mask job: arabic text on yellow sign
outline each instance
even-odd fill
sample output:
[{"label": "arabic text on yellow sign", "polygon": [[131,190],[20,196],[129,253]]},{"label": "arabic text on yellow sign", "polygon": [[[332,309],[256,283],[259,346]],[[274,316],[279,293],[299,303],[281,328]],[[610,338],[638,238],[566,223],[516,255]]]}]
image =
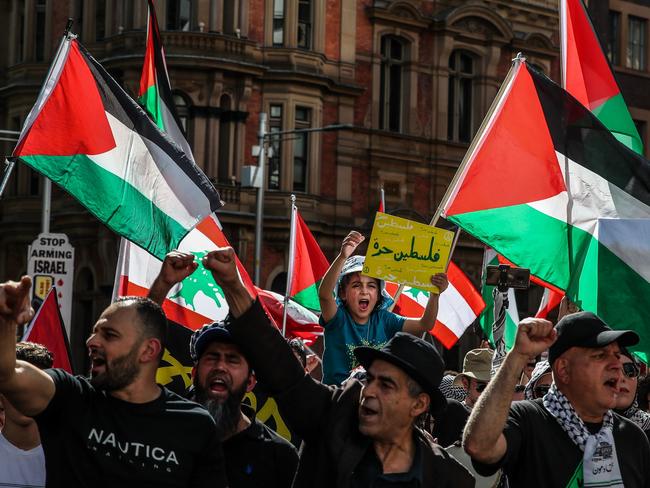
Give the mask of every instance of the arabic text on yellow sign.
[{"label": "arabic text on yellow sign", "polygon": [[430,281],[431,276],[437,273],[445,272],[450,255],[455,233],[453,232],[382,213],[377,213],[366,255],[363,272],[366,275],[438,293],[437,287],[433,286]]}]

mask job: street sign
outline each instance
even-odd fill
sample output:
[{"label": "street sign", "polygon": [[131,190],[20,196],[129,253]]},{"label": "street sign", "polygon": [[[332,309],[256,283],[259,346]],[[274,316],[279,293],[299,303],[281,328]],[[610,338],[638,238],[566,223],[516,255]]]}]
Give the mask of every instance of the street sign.
[{"label": "street sign", "polygon": [[65,234],[41,233],[28,248],[28,268],[27,272],[33,279],[32,299],[37,298],[43,301],[52,286],[56,285],[58,300],[68,337],[70,336],[74,267],[74,249],[69,243],[68,238]]}]

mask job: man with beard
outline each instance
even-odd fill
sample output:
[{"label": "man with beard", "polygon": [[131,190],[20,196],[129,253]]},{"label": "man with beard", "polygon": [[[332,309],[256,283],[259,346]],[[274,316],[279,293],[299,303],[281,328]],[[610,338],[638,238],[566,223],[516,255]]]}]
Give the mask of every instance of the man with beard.
[{"label": "man with beard", "polygon": [[215,420],[224,451],[227,477],[231,488],[259,487],[274,488],[290,487],[298,464],[298,453],[291,444],[255,418],[255,411],[242,402],[244,395],[255,387],[256,379],[247,360],[222,323],[213,323],[198,330],[193,334],[190,345],[190,351],[195,364],[193,383],[194,387],[194,399],[208,410]]},{"label": "man with beard", "polygon": [[[292,445],[255,418],[255,411],[242,401],[246,393],[252,391],[256,384],[256,378],[246,358],[222,322],[215,322],[195,331],[190,342],[190,354],[194,362],[192,399],[205,407],[215,420],[225,456],[227,477],[231,488],[256,487],[263,486],[269,488],[290,487],[298,462],[297,451]],[[174,251],[166,255],[159,274],[150,288],[149,297],[161,305],[172,287],[183,280],[195,270],[197,265],[192,254]]]},{"label": "man with beard", "polygon": [[226,486],[222,455],[213,419],[202,408],[157,385],[155,381],[156,370],[163,351],[167,322],[161,308],[151,300],[139,297],[124,298],[110,305],[100,316],[87,343],[92,364],[90,380],[55,369],[42,371],[26,362],[16,360],[16,327],[30,320],[34,313],[29,302],[31,279],[25,275],[20,281],[0,284],[0,391],[17,410],[37,420],[45,455],[48,487],[71,486],[101,487],[126,486],[151,487],[189,487]]},{"label": "man with beard", "polygon": [[228,247],[210,252],[203,259],[204,267],[211,271],[216,282],[223,291],[231,314],[225,326],[260,380],[274,397],[287,423],[304,439],[299,466],[293,486],[315,488],[326,487],[349,488],[397,486],[406,487],[435,486],[441,488],[462,488],[474,486],[474,480],[466,470],[435,443],[430,436],[416,426],[416,422],[423,414],[441,407],[446,402],[438,389],[444,368],[442,359],[432,345],[410,334],[398,333],[380,350],[367,347],[355,348],[355,355],[368,372],[365,385],[353,378],[343,387],[327,386],[313,379],[296,359],[289,345],[266,315],[259,301],[252,298],[238,275],[233,248]]}]

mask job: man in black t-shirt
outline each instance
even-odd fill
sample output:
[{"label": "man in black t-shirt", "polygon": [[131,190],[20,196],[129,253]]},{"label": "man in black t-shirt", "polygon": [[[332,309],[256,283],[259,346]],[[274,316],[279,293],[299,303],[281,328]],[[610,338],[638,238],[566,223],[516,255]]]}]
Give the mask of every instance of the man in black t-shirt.
[{"label": "man in black t-shirt", "polygon": [[227,485],[222,454],[213,419],[199,405],[188,401],[157,385],[154,379],[162,352],[166,328],[166,319],[160,307],[148,298],[132,297],[121,299],[109,306],[100,316],[87,343],[92,364],[90,379],[75,377],[59,369],[42,371],[26,362],[16,360],[16,326],[29,321],[33,314],[29,300],[31,279],[25,275],[20,282],[0,283],[0,390],[21,413],[36,418],[44,448],[48,487],[72,486],[101,487],[125,486],[152,487],[223,487]]},{"label": "man in black t-shirt", "polygon": [[[219,438],[223,443],[227,477],[231,488],[257,487],[276,488],[287,488],[291,485],[298,463],[298,453],[291,444],[255,418],[255,411],[242,403],[245,394],[253,390],[256,384],[256,378],[249,363],[223,322],[215,322],[204,326],[193,333],[189,346],[194,367],[192,398],[208,410],[216,422]],[[166,256],[158,276],[152,285],[149,297],[161,303],[175,284],[189,276],[196,268],[193,254],[174,251]]]},{"label": "man in black t-shirt", "polygon": [[190,345],[191,354],[196,366],[193,380],[194,399],[206,408],[214,418],[223,444],[227,476],[231,488],[257,487],[278,488],[290,488],[298,463],[298,454],[294,446],[255,418],[255,410],[241,403],[245,394],[253,389],[256,383],[255,376],[247,360],[223,323],[213,323],[198,330],[193,334]]},{"label": "man in black t-shirt", "polygon": [[[542,319],[526,319],[519,324],[514,347],[508,354],[496,376],[488,386],[470,415],[464,434],[463,445],[472,458],[477,472],[487,475],[502,467],[512,487],[548,487],[611,486],[631,488],[650,487],[650,446],[643,432],[630,421],[612,412],[617,400],[621,372],[620,347],[636,344],[639,339],[634,331],[613,331],[600,319],[588,311],[564,316],[554,330],[552,323]],[[541,399],[511,403],[512,390],[529,357],[536,356],[548,348],[554,381],[548,393]]]}]

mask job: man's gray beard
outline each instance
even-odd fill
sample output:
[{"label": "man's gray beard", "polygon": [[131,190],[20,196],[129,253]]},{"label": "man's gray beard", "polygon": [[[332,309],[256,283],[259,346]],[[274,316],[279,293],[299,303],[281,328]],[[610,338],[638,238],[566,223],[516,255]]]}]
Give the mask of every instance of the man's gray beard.
[{"label": "man's gray beard", "polygon": [[195,390],[195,401],[202,405],[208,411],[215,421],[219,440],[223,440],[235,433],[239,421],[241,409],[241,402],[246,392],[246,383],[238,390],[230,390],[227,399],[223,402],[208,397],[207,391],[200,386],[195,378],[194,382]]},{"label": "man's gray beard", "polygon": [[111,364],[105,363],[105,372],[90,379],[92,386],[99,390],[110,392],[122,389],[131,384],[135,379],[140,371],[137,360],[138,351],[140,344],[136,344],[128,353],[113,360]]}]

